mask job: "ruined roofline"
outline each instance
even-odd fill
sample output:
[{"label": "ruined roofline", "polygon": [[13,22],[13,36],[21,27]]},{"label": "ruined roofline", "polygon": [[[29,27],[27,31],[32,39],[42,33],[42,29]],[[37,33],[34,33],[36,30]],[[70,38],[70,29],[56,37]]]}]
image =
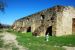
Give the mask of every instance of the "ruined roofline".
[{"label": "ruined roofline", "polygon": [[57,8],[62,7],[63,8],[67,7],[71,7],[75,8],[75,7],[71,6],[65,6],[61,5],[58,5],[54,6],[51,7],[40,11],[27,16],[21,18],[15,21],[17,22],[18,21],[22,21],[27,18],[29,17],[29,18],[34,15],[43,13],[45,11],[49,11],[51,9],[55,9],[57,7]]}]

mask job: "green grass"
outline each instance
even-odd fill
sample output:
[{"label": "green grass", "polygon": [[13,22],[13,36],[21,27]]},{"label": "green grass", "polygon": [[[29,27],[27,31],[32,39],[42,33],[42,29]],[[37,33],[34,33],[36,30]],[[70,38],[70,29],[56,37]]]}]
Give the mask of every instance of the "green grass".
[{"label": "green grass", "polygon": [[0,38],[0,48],[3,47],[4,43],[3,45],[4,41],[1,39],[2,37],[1,35]]},{"label": "green grass", "polygon": [[12,50],[19,50],[19,48],[15,47],[13,47]]},{"label": "green grass", "polygon": [[[20,45],[24,45],[22,46],[26,47],[30,50],[65,50],[61,48],[63,47],[61,46],[75,46],[75,35],[64,36],[58,37],[52,37],[54,36],[50,37],[49,36],[49,41],[47,41],[49,42],[45,41],[45,37],[38,37],[32,36],[32,33],[31,32],[27,33],[24,33],[12,31],[9,31],[7,32],[11,32],[17,35],[17,39]],[[60,46],[58,47],[53,47],[55,46]]]},{"label": "green grass", "polygon": [[1,33],[4,31],[0,30],[0,34]]}]

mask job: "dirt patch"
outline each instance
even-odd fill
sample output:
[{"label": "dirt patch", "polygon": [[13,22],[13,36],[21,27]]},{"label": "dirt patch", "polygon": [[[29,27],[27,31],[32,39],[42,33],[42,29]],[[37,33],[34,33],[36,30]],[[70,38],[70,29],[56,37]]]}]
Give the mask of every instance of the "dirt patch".
[{"label": "dirt patch", "polygon": [[0,35],[3,37],[1,38],[3,41],[3,46],[4,47],[0,48],[0,50],[26,50],[28,49],[20,45],[18,45],[18,41],[16,39],[16,35],[10,34],[12,33],[4,32],[1,34]]},{"label": "dirt patch", "polygon": [[63,46],[63,48],[65,48],[67,50],[75,50],[75,47],[73,47]]}]

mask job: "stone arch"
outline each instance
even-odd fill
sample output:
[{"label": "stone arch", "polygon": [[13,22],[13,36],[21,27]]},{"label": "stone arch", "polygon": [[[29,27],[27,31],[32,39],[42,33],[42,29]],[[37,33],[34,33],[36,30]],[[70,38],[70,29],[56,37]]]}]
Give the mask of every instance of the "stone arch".
[{"label": "stone arch", "polygon": [[45,19],[45,15],[42,15],[41,13],[41,19]]},{"label": "stone arch", "polygon": [[31,32],[31,27],[28,27],[27,30],[27,32]]},{"label": "stone arch", "polygon": [[49,26],[46,31],[45,35],[47,35],[52,36],[52,26]]}]

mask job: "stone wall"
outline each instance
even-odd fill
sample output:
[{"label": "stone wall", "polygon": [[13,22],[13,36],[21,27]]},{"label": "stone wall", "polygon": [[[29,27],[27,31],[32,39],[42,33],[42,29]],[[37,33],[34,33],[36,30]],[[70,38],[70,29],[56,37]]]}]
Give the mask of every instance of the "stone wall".
[{"label": "stone wall", "polygon": [[[26,17],[24,17],[16,21],[15,22],[13,25],[13,29],[18,31],[27,32],[27,31],[30,26],[31,30],[31,33],[32,31],[33,35],[38,36],[45,36],[47,31],[47,29],[49,31],[48,33],[52,34],[52,36],[58,36],[72,34],[72,18],[75,18],[75,14],[74,16],[75,12],[75,8],[68,6],[69,7],[63,6],[54,6],[54,7],[46,9],[40,12],[30,15]],[[48,29],[49,29],[50,26],[52,26],[52,33],[50,33],[50,31]],[[50,30],[51,30],[51,29],[50,29]]]},{"label": "stone wall", "polygon": [[[36,13],[26,17],[20,19],[16,21],[13,25],[13,29],[17,30],[18,31],[27,32],[27,28],[30,27],[31,27],[31,32],[35,35],[39,35],[37,36],[41,35],[39,36],[45,36],[46,31],[49,26],[52,26],[52,22],[51,19],[54,13],[53,11],[54,11],[52,8],[50,9],[50,8],[43,11]],[[54,20],[54,19],[53,18],[53,20]]]},{"label": "stone wall", "polygon": [[73,7],[67,6],[69,7],[65,7],[62,12],[58,12],[57,15],[57,23],[56,36],[69,35],[73,34],[72,33],[72,18],[74,18],[75,16],[75,9]]}]

